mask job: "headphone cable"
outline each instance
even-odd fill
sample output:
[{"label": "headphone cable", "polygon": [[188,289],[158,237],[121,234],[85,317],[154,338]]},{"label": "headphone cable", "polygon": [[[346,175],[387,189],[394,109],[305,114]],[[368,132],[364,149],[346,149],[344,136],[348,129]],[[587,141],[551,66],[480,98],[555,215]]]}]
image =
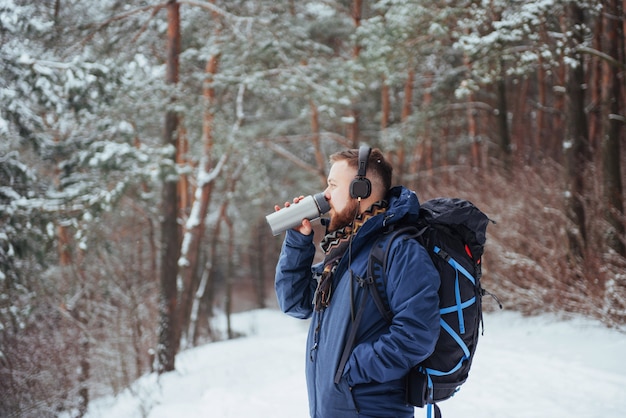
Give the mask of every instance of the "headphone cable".
[{"label": "headphone cable", "polygon": [[351,266],[352,260],[352,242],[355,232],[354,232],[356,220],[360,211],[361,197],[358,197],[357,200],[357,208],[356,208],[352,224],[352,230],[349,241],[348,254],[348,269],[350,273],[350,301],[351,319],[353,323],[355,319],[354,302],[354,291],[353,284],[354,280],[353,273]]}]

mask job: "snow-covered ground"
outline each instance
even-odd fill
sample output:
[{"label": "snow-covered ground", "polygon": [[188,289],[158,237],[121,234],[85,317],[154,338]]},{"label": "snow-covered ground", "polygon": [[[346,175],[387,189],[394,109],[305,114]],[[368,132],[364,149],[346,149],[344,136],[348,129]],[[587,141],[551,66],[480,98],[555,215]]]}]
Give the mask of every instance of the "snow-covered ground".
[{"label": "snow-covered ground", "polygon": [[[599,418],[626,417],[626,335],[606,328],[594,321],[582,318],[559,320],[551,316],[526,318],[511,312],[485,314],[485,334],[481,337],[470,379],[453,398],[440,404],[444,418],[533,418]],[[158,377],[154,375],[145,376],[116,398],[94,399],[88,414],[89,418],[104,417],[195,418],[206,417],[305,418],[308,412],[304,374],[305,344],[308,322],[293,319],[275,310],[257,310],[235,315],[233,319],[234,328],[248,336],[239,339],[209,344],[180,353],[176,360],[177,371]],[[416,409],[416,418],[426,417],[425,410]]]}]

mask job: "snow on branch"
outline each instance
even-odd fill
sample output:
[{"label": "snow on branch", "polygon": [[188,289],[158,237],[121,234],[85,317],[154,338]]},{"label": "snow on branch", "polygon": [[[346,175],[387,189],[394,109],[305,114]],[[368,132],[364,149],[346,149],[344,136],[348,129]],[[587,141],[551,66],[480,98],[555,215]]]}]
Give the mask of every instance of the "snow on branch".
[{"label": "snow on branch", "polygon": [[618,60],[605,53],[593,48],[583,45],[578,45],[577,48],[578,51],[592,55],[602,59],[617,67],[622,69],[626,68],[626,66]]},{"label": "snow on branch", "polygon": [[[199,189],[215,180],[219,175],[223,169],[224,165],[228,158],[228,154],[224,153],[220,158],[214,169],[212,169],[209,173],[202,168],[199,169],[198,176],[198,189]],[[200,167],[204,167],[204,161],[201,162]],[[203,157],[204,160],[207,157]]]}]

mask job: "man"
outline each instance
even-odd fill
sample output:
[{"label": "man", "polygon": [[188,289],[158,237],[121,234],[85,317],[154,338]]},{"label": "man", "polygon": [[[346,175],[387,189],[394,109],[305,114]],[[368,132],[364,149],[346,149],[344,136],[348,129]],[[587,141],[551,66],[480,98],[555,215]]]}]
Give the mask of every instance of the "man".
[{"label": "man", "polygon": [[[385,296],[393,315],[391,326],[381,315],[372,298],[358,282],[366,276],[370,248],[378,237],[395,222],[418,218],[419,204],[416,194],[401,186],[390,189],[392,168],[379,150],[361,146],[361,150],[349,150],[332,155],[325,196],[331,207],[327,234],[320,243],[326,256],[322,263],[312,265],[315,252],[311,222],[305,219],[299,227],[287,231],[276,270],[275,287],[281,310],[290,315],[301,319],[312,318],[307,343],[306,375],[311,418],[367,417],[372,418],[398,417],[403,418],[413,417],[414,408],[405,402],[405,376],[410,368],[427,358],[434,349],[440,330],[438,301],[439,276],[426,251],[415,239],[398,239],[393,242],[388,260]],[[356,334],[353,347],[341,371],[341,358],[362,297],[368,298]]]}]

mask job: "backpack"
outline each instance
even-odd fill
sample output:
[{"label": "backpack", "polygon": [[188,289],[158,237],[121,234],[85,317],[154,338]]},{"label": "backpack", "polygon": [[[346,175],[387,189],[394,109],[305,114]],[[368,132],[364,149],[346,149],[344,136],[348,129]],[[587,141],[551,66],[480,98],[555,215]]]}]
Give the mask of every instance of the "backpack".
[{"label": "backpack", "polygon": [[374,244],[369,256],[367,277],[365,284],[382,316],[391,324],[392,315],[385,297],[386,280],[385,271],[391,243],[396,239],[415,239],[426,248],[441,278],[439,291],[441,324],[441,330],[434,352],[424,361],[409,371],[406,380],[406,403],[418,407],[428,406],[428,417],[430,418],[434,407],[436,417],[441,417],[441,412],[436,403],[452,397],[467,379],[477,344],[482,318],[482,296],[488,294],[495,297],[481,287],[481,260],[486,239],[486,229],[490,219],[469,201],[450,198],[436,198],[422,204],[417,222],[399,223],[389,228]]}]

